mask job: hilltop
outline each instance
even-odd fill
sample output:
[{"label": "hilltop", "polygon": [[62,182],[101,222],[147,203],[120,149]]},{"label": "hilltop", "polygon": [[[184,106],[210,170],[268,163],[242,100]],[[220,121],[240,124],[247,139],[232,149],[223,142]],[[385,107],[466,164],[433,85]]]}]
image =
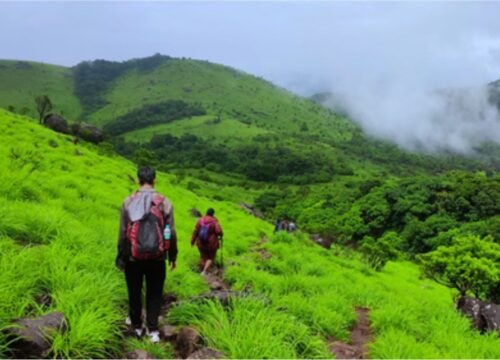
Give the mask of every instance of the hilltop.
[{"label": "hilltop", "polygon": [[55,109],[69,120],[90,122],[103,127],[121,154],[138,161],[138,151],[166,169],[191,168],[206,169],[234,176],[242,175],[251,180],[292,184],[327,183],[343,176],[363,177],[390,174],[398,176],[411,176],[424,173],[435,173],[453,169],[486,170],[492,166],[479,160],[450,155],[438,157],[429,155],[408,153],[389,143],[369,137],[353,122],[310,100],[295,95],[265,80],[226,66],[198,60],[174,58],[158,54],[147,58],[118,62],[99,60],[81,63],[71,68],[21,61],[0,61],[0,105],[21,114],[35,116],[33,97],[37,94],[46,94],[52,99]]},{"label": "hilltop", "polygon": [[[356,320],[356,308],[367,309],[373,339],[366,345],[372,358],[499,358],[500,350],[497,334],[483,335],[472,329],[468,320],[455,311],[453,303],[454,292],[429,280],[421,280],[416,265],[403,261],[390,262],[381,272],[375,272],[353,251],[336,245],[329,250],[318,246],[303,235],[271,234],[272,225],[247,214],[232,201],[219,201],[198,195],[186,188],[184,179],[175,174],[160,173],[158,186],[174,203],[180,242],[179,268],[167,276],[166,292],[175,294],[180,300],[166,315],[166,321],[177,326],[188,324],[200,331],[206,344],[232,358],[332,358],[331,347],[338,341],[348,341],[350,330]],[[68,332],[54,334],[51,356],[64,358],[121,357],[126,350],[143,347],[157,357],[171,358],[175,355],[169,342],[155,345],[122,336],[123,322],[126,315],[126,293],[123,277],[114,267],[119,206],[124,197],[136,188],[132,180],[136,165],[112,152],[108,147],[72,142],[70,137],[55,133],[37,124],[35,120],[0,110],[0,142],[7,145],[0,148],[0,199],[2,215],[0,219],[0,286],[3,290],[0,305],[0,327],[5,328],[13,318],[43,314],[56,310],[64,312],[70,324]],[[214,300],[199,302],[197,296],[209,290],[197,272],[197,253],[189,249],[188,238],[195,220],[189,211],[194,207],[201,210],[214,206],[225,232],[224,256],[226,265],[224,280],[234,290],[246,295],[234,298],[226,308]],[[0,355],[8,356],[7,344],[0,331]]]}]

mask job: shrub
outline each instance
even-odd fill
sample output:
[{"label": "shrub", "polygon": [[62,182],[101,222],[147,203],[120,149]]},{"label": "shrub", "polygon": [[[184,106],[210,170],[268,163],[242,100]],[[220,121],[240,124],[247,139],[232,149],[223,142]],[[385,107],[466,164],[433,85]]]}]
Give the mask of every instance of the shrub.
[{"label": "shrub", "polygon": [[376,240],[370,236],[366,236],[361,240],[360,250],[370,266],[376,271],[380,271],[388,261],[397,259],[399,253],[395,247],[400,243],[400,238],[396,233],[391,231],[392,232],[387,232],[380,238]]},{"label": "shrub", "polygon": [[458,290],[462,296],[471,291],[476,297],[498,302],[500,299],[500,294],[496,291],[499,287],[500,283],[500,245],[495,243],[490,235],[484,238],[473,235],[458,236],[451,247],[440,247],[434,251],[417,257],[421,265],[424,274],[438,282]]}]

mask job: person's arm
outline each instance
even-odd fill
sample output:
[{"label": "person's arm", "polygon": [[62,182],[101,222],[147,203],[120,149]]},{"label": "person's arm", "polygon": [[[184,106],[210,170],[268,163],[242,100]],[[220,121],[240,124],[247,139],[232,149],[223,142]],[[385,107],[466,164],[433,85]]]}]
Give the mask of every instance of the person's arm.
[{"label": "person's arm", "polygon": [[124,270],[128,255],[127,252],[127,235],[126,233],[127,229],[128,217],[125,204],[127,202],[124,202],[121,207],[120,214],[119,235],[118,233],[117,252],[116,265],[120,270]]},{"label": "person's arm", "polygon": [[195,243],[197,239],[200,228],[201,227],[200,220],[198,220],[193,231],[191,241],[191,245],[192,247]]},{"label": "person's arm", "polygon": [[221,239],[223,238],[223,231],[218,220],[217,220],[215,224],[215,231],[218,238]]},{"label": "person's arm", "polygon": [[177,235],[175,225],[174,212],[173,207],[171,203],[166,200],[164,204],[165,218],[165,226],[170,225],[171,232],[170,243],[170,248],[168,251],[168,261],[172,268],[175,268],[176,259],[178,254],[177,239]]}]

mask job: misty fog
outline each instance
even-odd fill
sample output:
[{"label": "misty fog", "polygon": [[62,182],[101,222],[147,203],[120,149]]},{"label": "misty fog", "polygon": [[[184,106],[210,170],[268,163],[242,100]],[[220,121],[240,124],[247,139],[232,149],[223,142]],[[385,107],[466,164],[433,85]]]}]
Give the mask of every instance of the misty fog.
[{"label": "misty fog", "polygon": [[348,110],[350,115],[370,134],[395,141],[406,149],[445,150],[467,153],[484,140],[500,143],[500,131],[497,110],[488,103],[488,94],[481,87],[500,78],[500,3],[490,2],[199,2],[51,2],[38,3],[9,2],[1,4],[0,19],[0,33],[12,35],[3,37],[1,58],[32,60],[72,66],[81,61],[94,59],[121,60],[149,56],[155,53],[206,60],[230,66],[267,79],[298,94],[308,96],[325,90],[337,93],[336,105]]},{"label": "misty fog", "polygon": [[368,87],[353,89],[343,92],[333,91],[334,95],[323,104],[349,117],[361,125],[364,130],[370,134],[385,139],[395,141],[399,146],[412,151],[451,151],[461,153],[472,153],[475,147],[484,142],[494,142],[500,145],[500,120],[498,108],[490,99],[490,92],[487,86],[470,88],[435,90],[428,90],[406,84],[393,85],[389,87],[372,88]]}]

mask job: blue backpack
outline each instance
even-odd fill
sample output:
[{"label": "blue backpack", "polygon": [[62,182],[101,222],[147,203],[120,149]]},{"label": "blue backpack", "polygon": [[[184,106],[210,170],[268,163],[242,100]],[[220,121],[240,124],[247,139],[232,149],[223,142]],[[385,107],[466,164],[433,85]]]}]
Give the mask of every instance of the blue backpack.
[{"label": "blue backpack", "polygon": [[206,223],[206,224],[202,222],[201,225],[198,235],[199,238],[202,244],[202,245],[206,245],[209,243],[210,235],[210,225],[211,227],[212,223]]}]

